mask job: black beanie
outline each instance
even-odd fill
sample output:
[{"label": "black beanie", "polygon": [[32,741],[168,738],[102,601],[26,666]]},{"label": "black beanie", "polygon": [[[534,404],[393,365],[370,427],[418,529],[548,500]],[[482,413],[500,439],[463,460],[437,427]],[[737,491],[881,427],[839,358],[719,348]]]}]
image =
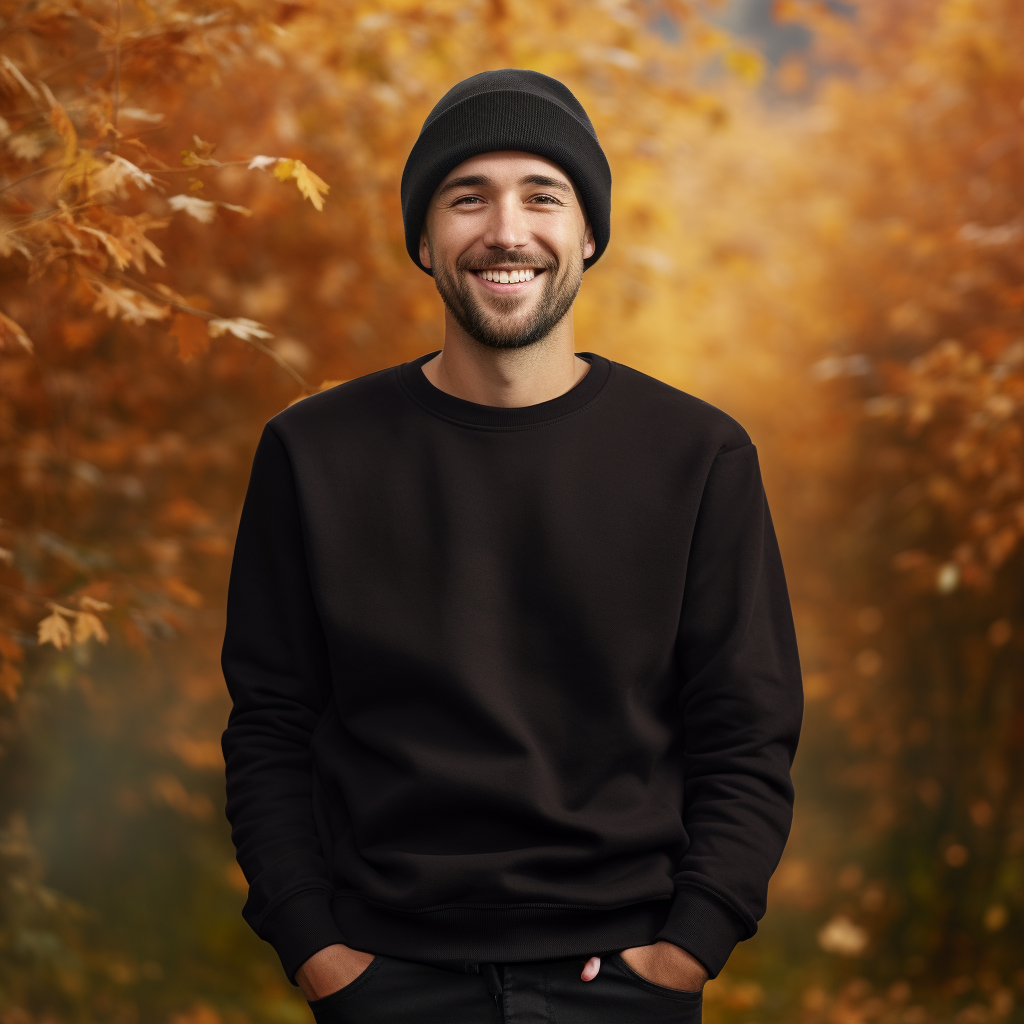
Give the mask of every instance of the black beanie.
[{"label": "black beanie", "polygon": [[583,107],[564,84],[538,72],[514,69],[481,72],[453,86],[429,113],[406,163],[400,187],[407,249],[415,264],[426,272],[419,259],[419,244],[423,222],[433,193],[446,175],[463,161],[482,153],[514,149],[539,155],[555,162],[568,174],[579,193],[590,221],[596,247],[594,254],[583,262],[586,269],[598,260],[608,244],[610,228],[611,172],[593,127]]}]

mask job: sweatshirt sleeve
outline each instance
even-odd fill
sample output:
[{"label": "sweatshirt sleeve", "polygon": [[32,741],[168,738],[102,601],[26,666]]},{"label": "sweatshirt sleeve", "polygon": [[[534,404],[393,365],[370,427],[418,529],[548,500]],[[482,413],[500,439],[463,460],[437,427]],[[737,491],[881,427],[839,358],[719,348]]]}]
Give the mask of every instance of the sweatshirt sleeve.
[{"label": "sweatshirt sleeve", "polygon": [[290,462],[282,442],[268,425],[259,444],[242,513],[230,578],[222,665],[233,706],[222,742],[226,765],[227,811],[239,863],[250,885],[243,916],[256,933],[275,947],[290,981],[301,964],[321,948],[343,940],[331,911],[332,889],[313,814],[311,738],[330,700],[329,668],[326,644],[312,595],[303,542],[303,532]]},{"label": "sweatshirt sleeve", "polygon": [[683,820],[689,843],[674,875],[675,895],[666,923],[658,937],[688,950],[715,978],[737,942],[753,935],[765,911],[768,881],[780,859],[790,830],[794,797],[790,774],[802,717],[802,689],[794,626],[780,555],[761,480],[755,447],[750,444],[717,455],[706,481],[692,541],[678,639],[685,768]]}]

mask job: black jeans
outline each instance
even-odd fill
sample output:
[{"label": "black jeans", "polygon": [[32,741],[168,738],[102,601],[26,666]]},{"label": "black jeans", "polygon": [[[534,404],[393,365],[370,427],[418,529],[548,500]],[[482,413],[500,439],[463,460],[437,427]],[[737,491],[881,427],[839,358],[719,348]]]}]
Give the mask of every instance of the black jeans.
[{"label": "black jeans", "polygon": [[317,1024],[701,1024],[702,994],[678,991],[653,984],[631,970],[615,953],[603,956],[600,973],[594,981],[582,982],[580,975],[587,957],[579,957],[523,964],[485,965],[480,974],[463,973],[379,955],[357,979],[336,993],[310,1003]]}]

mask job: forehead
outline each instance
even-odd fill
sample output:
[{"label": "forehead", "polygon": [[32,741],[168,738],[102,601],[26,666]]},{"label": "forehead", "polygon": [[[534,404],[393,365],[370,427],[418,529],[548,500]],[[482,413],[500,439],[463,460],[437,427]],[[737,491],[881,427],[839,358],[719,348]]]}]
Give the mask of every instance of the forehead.
[{"label": "forehead", "polygon": [[484,176],[499,186],[516,184],[528,176],[541,175],[562,180],[572,187],[572,181],[559,165],[548,159],[539,155],[520,151],[494,151],[477,155],[464,161],[450,171],[440,183],[438,188],[443,187],[447,182],[456,178],[471,176]]}]

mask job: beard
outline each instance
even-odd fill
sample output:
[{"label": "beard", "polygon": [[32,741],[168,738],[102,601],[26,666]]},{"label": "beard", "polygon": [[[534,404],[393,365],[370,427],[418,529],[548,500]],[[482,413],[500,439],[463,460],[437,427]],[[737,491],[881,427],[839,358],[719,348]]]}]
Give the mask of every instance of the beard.
[{"label": "beard", "polygon": [[[541,257],[514,251],[502,251],[480,258],[459,257],[452,268],[437,260],[432,249],[430,254],[435,284],[447,308],[461,328],[479,343],[495,349],[521,349],[541,341],[568,313],[580,288],[584,269],[582,251],[574,255],[560,268],[557,260],[550,256]],[[524,297],[494,295],[486,309],[473,292],[466,276],[474,271],[516,264],[543,269],[542,293],[529,312],[523,311]]]}]

